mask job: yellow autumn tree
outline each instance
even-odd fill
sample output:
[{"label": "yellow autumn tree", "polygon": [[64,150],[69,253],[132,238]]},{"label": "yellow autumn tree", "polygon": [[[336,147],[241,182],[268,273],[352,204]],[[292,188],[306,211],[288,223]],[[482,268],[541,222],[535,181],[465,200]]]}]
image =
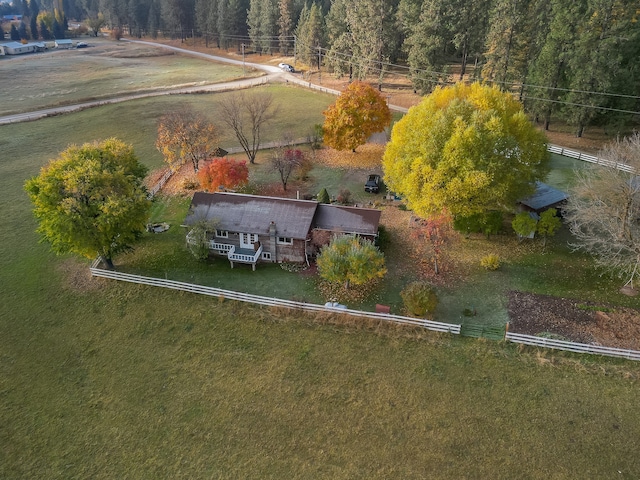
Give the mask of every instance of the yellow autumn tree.
[{"label": "yellow autumn tree", "polygon": [[185,106],[172,111],[161,118],[158,127],[158,133],[156,141],[156,147],[164,157],[165,161],[172,170],[176,170],[185,163],[191,162],[196,174],[198,171],[200,162],[216,156],[219,149],[219,139],[218,130],[207,118]]},{"label": "yellow autumn tree", "polygon": [[437,89],[415,106],[395,125],[383,158],[384,179],[388,188],[402,195],[411,209],[421,216],[428,217],[446,210],[456,217],[467,217],[492,211],[511,211],[518,199],[533,193],[535,181],[544,179],[548,171],[548,156],[545,136],[535,128],[526,116],[520,103],[509,94],[498,89],[476,83],[469,85],[461,84]]},{"label": "yellow autumn tree", "polygon": [[365,144],[367,140],[373,133],[381,132],[390,124],[391,114],[385,100],[379,92],[369,85],[360,81],[354,81],[343,91],[334,104],[324,112],[325,120],[323,125],[324,143],[337,150],[354,150],[359,146]]}]

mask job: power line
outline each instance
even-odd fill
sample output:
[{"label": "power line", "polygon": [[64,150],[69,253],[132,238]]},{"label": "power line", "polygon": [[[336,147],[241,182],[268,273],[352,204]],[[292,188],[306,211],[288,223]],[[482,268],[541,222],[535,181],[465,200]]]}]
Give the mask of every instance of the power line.
[{"label": "power line", "polygon": [[[394,72],[397,75],[402,76],[410,80],[417,75],[421,80],[436,84],[453,84],[454,82],[441,79],[432,79],[420,77],[420,75],[447,77],[447,73],[430,70],[416,69],[402,65],[395,64],[388,62],[373,60],[373,64],[383,65],[400,69],[408,70],[411,72],[406,74]],[[573,89],[569,89],[557,87],[547,87],[521,83],[492,81],[492,83],[503,84],[508,86],[521,88],[523,87],[562,91],[570,93],[578,93],[590,95],[597,95],[633,99],[640,99],[640,96],[600,92],[595,92]],[[525,99],[542,101],[585,108],[591,108],[606,111],[631,114],[640,116],[640,112],[610,107],[591,105],[565,101],[540,98],[528,96],[521,96]],[[361,63],[353,60],[354,55],[342,52],[338,52],[323,48],[319,49],[324,52],[324,58],[334,59],[348,65],[357,66],[361,66]],[[381,74],[385,72],[384,68],[370,65],[365,67],[371,71]],[[310,47],[302,43],[303,47],[316,49],[317,51],[318,47]]]},{"label": "power line", "polygon": [[590,105],[549,99],[540,98],[524,96],[522,98],[533,100],[546,102],[557,103],[565,105],[596,109],[629,114],[640,115],[640,112],[636,111],[632,111],[601,106]]}]

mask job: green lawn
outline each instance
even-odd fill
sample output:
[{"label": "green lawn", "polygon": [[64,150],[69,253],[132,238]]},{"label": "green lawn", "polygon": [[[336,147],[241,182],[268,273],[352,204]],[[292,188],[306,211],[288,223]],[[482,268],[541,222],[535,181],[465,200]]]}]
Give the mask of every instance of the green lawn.
[{"label": "green lawn", "polygon": [[[243,70],[241,66],[215,63],[192,57],[175,54],[164,49],[97,38],[89,40],[90,47],[82,50],[50,51],[42,54],[11,57],[0,57],[3,79],[12,80],[0,82],[0,116],[115,96],[142,91],[151,91],[222,82],[242,78]],[[249,70],[247,76],[261,75],[260,72]]]},{"label": "green lawn", "polygon": [[[24,124],[0,126],[0,210],[4,214],[0,235],[0,478],[334,478],[505,478],[636,478],[640,477],[638,390],[640,363],[519,348],[512,345],[381,326],[347,324],[174,291],[88,278],[88,261],[52,255],[34,232],[36,226],[22,184],[68,144],[115,135],[133,144],[145,164],[155,168],[162,163],[153,146],[157,116],[178,101],[194,102],[214,116],[213,95],[134,102]],[[276,136],[289,129],[302,133],[317,120],[330,98],[284,86],[272,87],[287,109],[269,135]],[[161,275],[165,266],[184,258],[177,225],[166,234],[145,237],[139,253],[173,234],[176,241],[149,267]],[[179,218],[184,202],[155,203],[154,219]],[[238,268],[237,283],[257,281],[255,276]],[[521,278],[535,278],[533,266],[546,256],[533,252],[530,273]],[[261,280],[265,289],[280,271],[274,270]]]}]

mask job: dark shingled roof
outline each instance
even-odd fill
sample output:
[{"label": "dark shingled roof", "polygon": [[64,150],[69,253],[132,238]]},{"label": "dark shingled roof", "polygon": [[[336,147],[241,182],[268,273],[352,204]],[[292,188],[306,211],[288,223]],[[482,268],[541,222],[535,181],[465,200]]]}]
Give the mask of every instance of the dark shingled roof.
[{"label": "dark shingled roof", "polygon": [[314,220],[314,227],[335,232],[353,233],[365,235],[376,235],[381,215],[381,211],[376,209],[362,208],[335,205],[319,204],[316,213]]},{"label": "dark shingled roof", "polygon": [[535,211],[537,211],[555,206],[568,198],[568,194],[541,182],[536,182],[536,191],[530,196],[524,199],[521,199],[519,202],[524,205]]},{"label": "dark shingled roof", "polygon": [[253,233],[268,235],[270,223],[275,222],[278,236],[300,239],[305,239],[310,229],[317,203],[313,201],[297,200],[220,192],[213,193],[195,192],[185,223],[189,225],[204,219],[217,221],[217,229],[234,232]]},{"label": "dark shingled roof", "polygon": [[364,235],[376,235],[382,211],[375,209],[351,207],[335,205],[321,204],[315,201],[297,200],[285,198],[268,197],[222,192],[211,193],[196,192],[193,197],[189,211],[184,224],[191,225],[201,220],[215,221],[218,229],[239,233],[252,233],[268,235],[271,222],[275,223],[278,236],[304,240],[313,227],[334,232],[352,233]]}]

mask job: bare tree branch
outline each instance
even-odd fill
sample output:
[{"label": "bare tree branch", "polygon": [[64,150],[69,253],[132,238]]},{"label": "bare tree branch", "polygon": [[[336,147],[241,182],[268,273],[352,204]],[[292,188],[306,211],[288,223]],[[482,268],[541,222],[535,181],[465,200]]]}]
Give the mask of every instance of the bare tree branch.
[{"label": "bare tree branch", "polygon": [[[622,171],[616,167],[599,166],[577,172],[577,179],[564,213],[570,229],[576,238],[574,248],[588,252],[594,255],[599,265],[616,272],[627,280],[626,284],[632,287],[640,265],[640,176]],[[640,135],[636,133],[631,136],[615,142],[604,149],[599,156],[615,162],[632,166],[640,173]]]},{"label": "bare tree branch", "polygon": [[274,104],[272,95],[264,93],[257,93],[247,94],[243,92],[237,92],[226,97],[220,102],[221,118],[226,125],[233,130],[236,137],[251,163],[255,163],[255,157],[260,145],[260,136],[262,127],[276,116],[277,110]]}]

